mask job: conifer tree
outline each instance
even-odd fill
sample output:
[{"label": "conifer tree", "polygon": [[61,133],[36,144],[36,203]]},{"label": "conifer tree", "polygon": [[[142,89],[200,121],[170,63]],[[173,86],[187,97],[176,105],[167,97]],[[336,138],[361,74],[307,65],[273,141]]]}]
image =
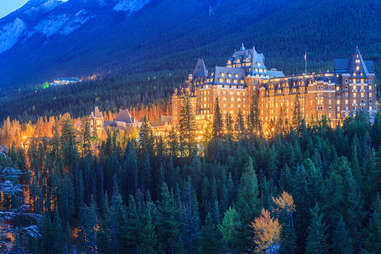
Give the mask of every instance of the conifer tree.
[{"label": "conifer tree", "polygon": [[248,223],[254,219],[254,217],[258,216],[260,212],[261,206],[260,208],[259,193],[258,182],[256,174],[253,168],[253,159],[249,156],[245,165],[245,168],[240,180],[240,184],[238,188],[237,203],[237,208],[240,214],[241,219],[244,224],[248,225]]},{"label": "conifer tree", "polygon": [[144,151],[150,154],[152,154],[153,153],[154,139],[152,128],[147,118],[148,117],[144,117],[142,125],[140,129],[139,136],[139,142],[141,151],[144,152]]},{"label": "conifer tree", "polygon": [[160,249],[161,252],[165,252],[173,254],[182,253],[184,249],[182,237],[181,230],[179,223],[176,219],[178,215],[178,209],[177,209],[173,195],[169,191],[167,185],[164,183],[162,187],[161,194],[161,199],[160,203],[158,207],[159,213],[159,221],[158,228],[159,236],[158,234]]},{"label": "conifer tree", "polygon": [[237,247],[237,242],[239,238],[239,231],[241,227],[241,222],[240,217],[237,211],[233,208],[229,208],[224,214],[224,216],[221,224],[217,226],[222,236],[222,239],[225,244],[225,246],[227,250],[234,251]]},{"label": "conifer tree", "polygon": [[381,200],[380,195],[378,192],[377,197],[372,206],[370,217],[366,231],[366,238],[365,247],[367,251],[375,254],[380,252],[381,246]]},{"label": "conifer tree", "polygon": [[219,101],[217,97],[216,99],[216,105],[214,114],[213,129],[213,138],[221,138],[223,134],[223,125],[222,116],[219,104]]},{"label": "conifer tree", "polygon": [[221,253],[221,244],[220,237],[218,233],[216,225],[213,222],[212,216],[208,213],[206,217],[205,225],[202,228],[201,240],[199,252],[201,254],[217,254]]},{"label": "conifer tree", "polygon": [[195,118],[195,112],[193,112],[192,107],[189,96],[185,96],[184,98],[184,102],[180,113],[180,144],[182,147],[181,151],[184,151],[185,155],[188,156],[194,152],[195,146],[196,123]]},{"label": "conifer tree", "polygon": [[244,135],[246,131],[245,126],[244,117],[243,117],[241,109],[239,109],[235,125],[235,130],[237,131],[238,139],[239,139],[243,138],[243,134]]},{"label": "conifer tree", "polygon": [[352,240],[348,232],[344,221],[342,216],[340,216],[339,222],[338,222],[334,231],[333,230],[332,242],[332,246],[330,252],[330,253],[337,254],[353,254],[354,252],[353,247]]},{"label": "conifer tree", "polygon": [[151,205],[148,205],[146,210],[144,214],[144,216],[142,228],[140,234],[139,248],[138,248],[141,253],[148,254],[153,254],[157,253],[157,246],[158,242],[156,230],[156,227],[153,221],[153,219],[151,213]]},{"label": "conifer tree", "polygon": [[317,203],[313,209],[311,209],[311,222],[309,227],[308,228],[308,235],[306,241],[306,246],[305,253],[308,254],[324,254],[329,253],[327,241],[326,231],[327,229],[325,224],[323,221],[323,216],[320,212],[320,209]]}]

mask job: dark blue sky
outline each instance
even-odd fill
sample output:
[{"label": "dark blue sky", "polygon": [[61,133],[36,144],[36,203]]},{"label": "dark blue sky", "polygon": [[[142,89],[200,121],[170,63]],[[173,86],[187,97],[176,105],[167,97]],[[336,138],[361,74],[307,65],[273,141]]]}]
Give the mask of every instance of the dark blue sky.
[{"label": "dark blue sky", "polygon": [[4,17],[5,16],[15,10],[19,8],[27,2],[29,0],[1,0],[0,3],[0,18]]}]

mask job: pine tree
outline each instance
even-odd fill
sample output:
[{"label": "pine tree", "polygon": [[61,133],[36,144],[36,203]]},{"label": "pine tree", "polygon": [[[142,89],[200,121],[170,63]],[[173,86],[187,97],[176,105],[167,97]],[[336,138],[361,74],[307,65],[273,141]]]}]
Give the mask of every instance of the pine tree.
[{"label": "pine tree", "polygon": [[235,129],[237,132],[238,137],[236,138],[240,139],[243,138],[246,131],[245,126],[244,117],[243,117],[241,109],[239,109],[236,121],[235,128]]},{"label": "pine tree", "polygon": [[158,241],[156,231],[156,227],[153,221],[151,213],[151,205],[148,205],[144,215],[143,224],[140,234],[140,239],[138,248],[140,252],[140,253],[147,254],[153,254],[157,253],[157,247]]},{"label": "pine tree", "polygon": [[258,96],[255,91],[252,99],[252,103],[250,104],[250,108],[248,118],[248,131],[251,135],[253,134],[257,134],[258,131],[260,131],[260,120],[259,115],[258,102],[257,100]]},{"label": "pine tree", "polygon": [[162,187],[161,194],[161,200],[159,206],[158,205],[159,215],[158,234],[160,249],[161,252],[174,254],[175,253],[182,253],[184,249],[182,238],[181,229],[179,224],[177,220],[178,212],[173,195],[169,191],[167,185],[164,183]]},{"label": "pine tree", "polygon": [[225,244],[228,250],[234,251],[237,247],[237,243],[240,236],[239,235],[239,231],[242,225],[241,222],[240,217],[237,211],[233,208],[229,208],[225,213],[221,224],[217,226],[222,236],[223,241]]},{"label": "pine tree", "polygon": [[187,156],[192,155],[195,149],[195,139],[196,129],[195,112],[193,112],[189,96],[185,96],[183,105],[180,114],[180,119],[179,123],[180,131],[180,144],[182,148],[181,149],[185,154],[183,155]]},{"label": "pine tree", "polygon": [[148,153],[148,154],[152,154],[153,153],[154,139],[152,128],[147,118],[148,117],[144,117],[142,125],[140,129],[139,138],[139,142],[141,151],[144,152],[144,151]]},{"label": "pine tree", "polygon": [[221,253],[221,244],[220,237],[218,233],[216,225],[213,222],[212,216],[208,213],[206,217],[205,225],[202,228],[201,242],[200,245],[199,253],[204,254],[217,254]]},{"label": "pine tree", "polygon": [[222,116],[219,104],[219,101],[217,97],[216,99],[216,105],[214,114],[213,129],[213,138],[221,138],[223,134],[223,125]]},{"label": "pine tree", "polygon": [[381,200],[379,192],[377,196],[377,197],[372,206],[372,212],[370,215],[370,217],[366,231],[366,238],[365,247],[368,252],[376,254],[377,252],[378,254],[381,249]]},{"label": "pine tree", "polygon": [[308,228],[308,234],[306,242],[306,248],[305,253],[308,254],[324,254],[328,253],[328,248],[326,232],[326,226],[324,222],[323,221],[323,216],[320,212],[320,209],[317,203],[314,208],[310,210],[311,214],[311,223],[309,227]]},{"label": "pine tree", "polygon": [[334,231],[333,230],[332,242],[332,246],[330,252],[330,253],[337,254],[353,254],[354,252],[353,247],[352,240],[348,232],[344,221],[342,216],[340,216],[339,222],[338,222]]},{"label": "pine tree", "polygon": [[260,206],[258,183],[256,174],[253,168],[253,159],[249,156],[245,165],[245,168],[240,180],[240,184],[238,189],[237,202],[237,208],[240,214],[241,219],[244,224],[249,224],[255,217],[259,215],[261,207]]}]

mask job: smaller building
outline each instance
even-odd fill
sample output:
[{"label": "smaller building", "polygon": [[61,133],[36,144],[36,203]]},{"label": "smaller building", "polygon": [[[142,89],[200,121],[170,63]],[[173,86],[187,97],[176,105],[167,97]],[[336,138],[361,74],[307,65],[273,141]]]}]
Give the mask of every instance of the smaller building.
[{"label": "smaller building", "polygon": [[130,114],[128,110],[124,109],[125,110],[120,110],[115,120],[111,121],[105,121],[104,124],[105,127],[109,127],[123,129],[134,127],[140,127],[141,123],[136,121],[135,120]]},{"label": "smaller building", "polygon": [[57,79],[52,82],[51,83],[52,86],[65,85],[80,83],[81,81],[80,79],[72,77],[68,78],[61,78]]}]

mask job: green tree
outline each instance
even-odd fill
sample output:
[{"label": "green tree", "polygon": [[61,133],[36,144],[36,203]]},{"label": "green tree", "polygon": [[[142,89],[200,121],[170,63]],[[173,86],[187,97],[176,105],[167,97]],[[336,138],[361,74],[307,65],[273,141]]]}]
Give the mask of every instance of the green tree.
[{"label": "green tree", "polygon": [[381,199],[379,194],[378,193],[377,197],[372,206],[370,218],[368,224],[366,231],[366,239],[365,246],[366,250],[372,253],[376,254],[377,252],[378,254],[381,249]]},{"label": "green tree", "polygon": [[225,213],[221,224],[217,226],[222,236],[223,241],[228,249],[228,250],[232,250],[234,251],[237,247],[237,243],[239,236],[239,231],[241,227],[241,222],[239,214],[234,208],[229,208]]},{"label": "green tree", "polygon": [[216,104],[214,113],[213,130],[213,138],[221,138],[223,135],[223,123],[222,116],[219,104],[219,101],[217,97],[216,99]]},{"label": "green tree", "polygon": [[311,222],[309,227],[308,228],[308,234],[306,242],[306,248],[305,253],[308,254],[324,254],[328,253],[328,248],[326,232],[327,229],[325,224],[323,221],[323,214],[320,213],[320,209],[317,203],[313,209],[311,209]]},{"label": "green tree", "polygon": [[205,225],[202,228],[201,240],[199,252],[202,254],[217,254],[221,253],[221,243],[219,234],[216,226],[213,222],[212,216],[211,216],[209,212],[206,217]]},{"label": "green tree", "polygon": [[184,152],[184,155],[188,156],[194,152],[195,148],[195,142],[196,126],[195,113],[193,109],[192,111],[192,107],[189,96],[185,96],[184,99],[180,114],[180,119],[179,123],[180,131],[180,144],[182,148],[180,150]]},{"label": "green tree", "polygon": [[348,232],[344,221],[342,216],[340,216],[339,222],[338,222],[334,231],[333,230],[332,242],[332,246],[330,252],[330,253],[337,254],[352,254],[354,253],[352,240]]}]

